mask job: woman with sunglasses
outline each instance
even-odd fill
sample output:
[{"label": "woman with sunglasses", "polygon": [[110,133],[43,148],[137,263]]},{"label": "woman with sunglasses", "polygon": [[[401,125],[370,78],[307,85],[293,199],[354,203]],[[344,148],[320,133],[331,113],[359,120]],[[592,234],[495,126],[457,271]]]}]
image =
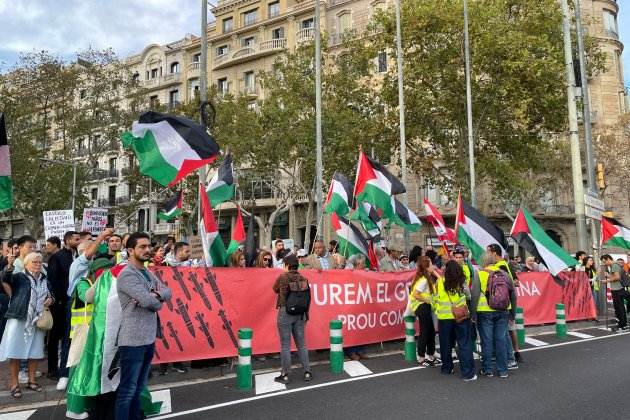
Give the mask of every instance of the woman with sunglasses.
[{"label": "woman with sunglasses", "polygon": [[273,259],[272,255],[269,251],[261,250],[256,259],[256,267],[259,268],[273,268]]}]

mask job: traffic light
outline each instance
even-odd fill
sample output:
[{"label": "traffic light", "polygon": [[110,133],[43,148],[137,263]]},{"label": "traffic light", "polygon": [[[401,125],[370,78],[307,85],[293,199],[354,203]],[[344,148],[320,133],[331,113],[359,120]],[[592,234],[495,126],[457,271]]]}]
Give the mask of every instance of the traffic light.
[{"label": "traffic light", "polygon": [[606,185],[605,183],[604,172],[604,166],[602,163],[598,163],[596,171],[597,171],[597,186],[601,189],[605,189]]}]

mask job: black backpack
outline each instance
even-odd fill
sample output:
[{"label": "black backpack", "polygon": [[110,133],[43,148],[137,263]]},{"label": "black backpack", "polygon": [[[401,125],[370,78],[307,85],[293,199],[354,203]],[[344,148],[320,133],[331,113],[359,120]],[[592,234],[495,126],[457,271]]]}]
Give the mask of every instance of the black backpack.
[{"label": "black backpack", "polygon": [[626,271],[622,268],[620,272],[620,279],[619,281],[621,285],[623,288],[627,288],[630,287],[630,277]]},{"label": "black backpack", "polygon": [[[292,315],[308,315],[311,299],[310,287],[307,279],[302,277],[298,280],[289,280],[288,284],[288,288],[285,306],[287,314]],[[300,285],[305,281],[305,286]]]}]

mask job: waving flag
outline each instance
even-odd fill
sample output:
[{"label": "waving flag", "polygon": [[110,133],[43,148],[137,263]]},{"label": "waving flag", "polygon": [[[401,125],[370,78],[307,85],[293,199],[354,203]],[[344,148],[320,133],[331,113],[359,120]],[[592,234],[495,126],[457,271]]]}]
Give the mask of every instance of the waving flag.
[{"label": "waving flag", "polygon": [[446,226],[442,216],[438,210],[432,204],[429,200],[425,198],[424,201],[425,210],[427,214],[427,220],[432,224],[437,235],[438,240],[443,242],[445,241],[456,242],[456,238],[455,231],[451,229]]},{"label": "waving flag", "polygon": [[353,195],[357,198],[357,201],[365,201],[382,210],[385,217],[389,218],[393,216],[395,210],[392,205],[391,196],[407,192],[405,186],[395,177],[381,164],[369,158],[364,152],[360,153]]},{"label": "waving flag", "polygon": [[149,176],[163,186],[172,186],[195,170],[214,161],[219,153],[219,146],[201,125],[187,118],[158,113],[153,111],[148,111],[141,114],[139,120],[133,123],[131,131],[123,133],[121,137],[124,148],[132,149],[138,160],[140,172],[144,175]]},{"label": "waving flag", "polygon": [[625,226],[613,218],[602,217],[601,224],[602,233],[601,238],[601,244],[610,247],[618,247],[630,250],[630,229]]},{"label": "waving flag", "polygon": [[358,228],[352,224],[347,218],[339,217],[334,212],[331,216],[331,224],[337,235],[338,239],[338,244],[337,249],[343,256],[347,258],[353,255],[360,254],[369,259],[369,245]]},{"label": "waving flag", "polygon": [[417,231],[422,225],[420,219],[407,207],[402,203],[392,196],[392,205],[395,210],[393,217],[391,219],[392,222],[402,227],[406,230],[413,232]]},{"label": "waving flag", "polygon": [[571,266],[575,266],[577,262],[574,258],[552,239],[547,234],[544,230],[525,209],[520,209],[514,222],[511,232],[511,236],[524,248],[534,255],[539,256],[552,275],[556,275],[563,270]]},{"label": "waving flag", "polygon": [[157,216],[160,220],[171,221],[177,217],[182,213],[183,199],[183,191],[181,190],[177,192],[170,198],[163,203]]},{"label": "waving flag", "polygon": [[506,241],[505,236],[502,230],[495,225],[472,206],[464,202],[460,194],[458,200],[457,214],[455,231],[458,242],[470,249],[473,258],[479,263],[487,247],[492,244],[498,244],[502,249],[505,255]]},{"label": "waving flag", "polygon": [[339,216],[344,216],[349,213],[350,209],[354,207],[354,198],[352,194],[352,188],[350,183],[346,177],[340,172],[336,171],[333,176],[329,189],[325,204],[324,213],[335,213]]},{"label": "waving flag", "polygon": [[381,240],[380,236],[383,225],[383,222],[378,210],[368,202],[361,202],[355,211],[351,214],[350,219],[353,220],[358,220],[370,238],[377,242]]},{"label": "waving flag", "polygon": [[206,188],[206,192],[210,200],[212,207],[215,208],[222,203],[230,200],[234,197],[235,191],[232,159],[231,154],[228,153],[225,157],[223,161]]},{"label": "waving flag", "polygon": [[9,147],[4,114],[0,112],[0,211],[6,210],[13,207],[12,195],[12,191],[11,168]]},{"label": "waving flag", "polygon": [[213,214],[211,205],[202,184],[200,184],[200,189],[202,216],[199,225],[199,230],[202,241],[203,250],[207,266],[218,267],[226,266],[227,257],[225,247],[222,240]]},{"label": "waving flag", "polygon": [[244,228],[240,206],[237,206],[237,215],[235,225],[232,231],[232,238],[227,250],[227,255],[228,257],[237,250],[240,245],[246,240],[246,236]]}]

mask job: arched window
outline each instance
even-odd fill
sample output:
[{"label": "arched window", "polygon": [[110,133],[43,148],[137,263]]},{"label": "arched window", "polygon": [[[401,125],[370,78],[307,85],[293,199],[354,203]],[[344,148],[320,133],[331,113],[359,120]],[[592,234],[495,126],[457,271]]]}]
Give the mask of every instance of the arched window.
[{"label": "arched window", "polygon": [[174,62],[170,64],[170,72],[171,74],[175,73],[179,73],[180,71],[180,66],[178,62]]}]

